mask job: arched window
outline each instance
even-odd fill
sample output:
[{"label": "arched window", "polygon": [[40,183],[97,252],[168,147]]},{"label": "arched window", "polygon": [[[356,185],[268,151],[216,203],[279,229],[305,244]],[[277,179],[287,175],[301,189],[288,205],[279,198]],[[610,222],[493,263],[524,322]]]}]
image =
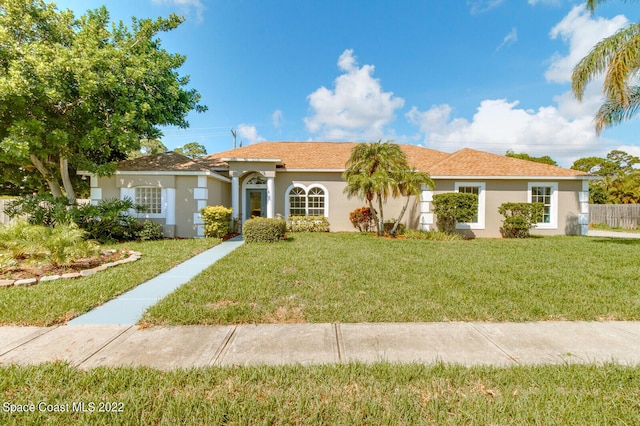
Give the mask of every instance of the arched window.
[{"label": "arched window", "polygon": [[298,187],[293,187],[289,192],[289,215],[296,216],[306,216],[306,193],[304,188]]},{"label": "arched window", "polygon": [[325,193],[323,189],[318,187],[314,187],[309,190],[307,198],[307,216],[325,216]]},{"label": "arched window", "polygon": [[308,189],[299,184],[291,186],[286,193],[286,198],[287,216],[318,216],[316,217],[328,216],[328,207],[327,192],[325,188],[317,184]]}]

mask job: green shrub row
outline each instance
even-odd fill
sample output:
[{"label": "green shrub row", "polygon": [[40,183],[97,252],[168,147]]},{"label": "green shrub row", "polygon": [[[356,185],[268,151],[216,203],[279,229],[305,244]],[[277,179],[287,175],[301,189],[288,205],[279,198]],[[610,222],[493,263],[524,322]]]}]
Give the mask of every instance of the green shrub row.
[{"label": "green shrub row", "polygon": [[243,238],[246,243],[261,242],[275,242],[284,239],[287,227],[286,223],[283,219],[271,218],[265,218],[257,217],[245,221],[243,228]]},{"label": "green shrub row", "polygon": [[207,237],[220,238],[232,231],[232,210],[233,209],[218,205],[216,206],[208,206],[202,209],[200,213],[205,225],[205,236]]},{"label": "green shrub row", "polygon": [[287,232],[329,232],[330,228],[330,225],[327,218],[322,216],[289,216],[289,219],[287,223]]},{"label": "green shrub row", "polygon": [[478,209],[478,197],[476,194],[452,192],[437,194],[433,196],[434,212],[437,218],[437,228],[443,232],[452,234],[456,232],[456,224],[459,223],[471,222],[477,215]]},{"label": "green shrub row", "polygon": [[78,205],[70,203],[65,197],[55,198],[49,194],[41,195],[34,194],[22,197],[9,203],[4,212],[11,218],[26,216],[29,224],[50,227],[54,227],[58,225],[75,223],[78,227],[86,232],[86,238],[96,240],[104,243],[145,239],[158,239],[163,238],[162,226],[149,221],[141,225],[137,219],[129,214],[132,209],[141,214],[144,210],[143,206],[136,206],[130,198],[120,199],[103,199],[96,205],[86,204]]}]

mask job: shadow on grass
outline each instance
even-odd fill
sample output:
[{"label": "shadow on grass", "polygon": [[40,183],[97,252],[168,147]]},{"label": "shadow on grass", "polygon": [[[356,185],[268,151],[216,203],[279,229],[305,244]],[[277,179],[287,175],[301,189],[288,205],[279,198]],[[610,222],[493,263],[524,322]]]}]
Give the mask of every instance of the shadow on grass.
[{"label": "shadow on grass", "polygon": [[595,238],[591,237],[593,242],[604,244],[617,244],[621,245],[640,246],[640,239],[628,238],[615,238],[613,237],[609,238],[603,237],[599,238]]}]

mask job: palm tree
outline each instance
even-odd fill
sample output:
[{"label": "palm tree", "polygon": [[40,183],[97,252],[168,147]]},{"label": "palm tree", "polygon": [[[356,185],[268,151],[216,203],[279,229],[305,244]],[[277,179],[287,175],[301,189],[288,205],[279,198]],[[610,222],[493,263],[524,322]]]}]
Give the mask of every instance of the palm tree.
[{"label": "palm tree", "polygon": [[[572,90],[577,99],[581,101],[587,84],[597,76],[604,74],[603,93],[605,97],[605,101],[598,111],[594,119],[597,134],[600,134],[604,128],[620,123],[631,118],[640,109],[640,87],[630,85],[630,81],[635,77],[640,70],[640,24],[631,24],[609,37],[604,39],[595,45],[592,49],[575,67],[572,74]],[[597,5],[606,0],[587,0],[587,6],[592,12]]]},{"label": "palm tree", "polygon": [[[398,171],[409,169],[406,157],[400,146],[394,143],[378,141],[374,143],[364,143],[356,145],[352,151],[349,159],[346,164],[344,175],[347,184],[343,192],[350,198],[355,196],[365,200],[371,210],[377,229],[378,235],[382,235],[384,231],[384,223],[383,204],[394,191],[397,184],[394,174]],[[373,205],[374,199],[377,203],[377,212]]]},{"label": "palm tree", "polygon": [[397,183],[395,187],[394,195],[405,196],[405,202],[399,216],[390,232],[391,235],[395,235],[408,206],[411,196],[418,196],[423,189],[423,185],[431,189],[433,189],[435,185],[428,173],[421,172],[414,168],[406,170],[401,170],[395,177]]}]

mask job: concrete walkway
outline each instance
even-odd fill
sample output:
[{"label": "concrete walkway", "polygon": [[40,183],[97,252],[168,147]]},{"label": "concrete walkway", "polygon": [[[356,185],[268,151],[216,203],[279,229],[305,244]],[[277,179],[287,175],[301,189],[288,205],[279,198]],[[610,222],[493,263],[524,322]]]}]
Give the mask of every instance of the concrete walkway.
[{"label": "concrete walkway", "polygon": [[590,237],[600,237],[617,238],[636,239],[640,239],[640,233],[625,232],[619,231],[615,231],[597,230],[589,229],[587,235]]},{"label": "concrete walkway", "polygon": [[146,366],[166,370],[180,368],[241,365],[322,364],[358,361],[368,363],[380,361],[430,364],[438,361],[468,365],[485,365],[506,366],[536,364],[588,363],[617,362],[626,365],[640,365],[640,322],[546,322],[512,323],[451,322],[447,323],[410,323],[312,324],[154,327],[145,329],[123,325],[70,325],[44,328],[32,327],[0,327],[0,365],[65,361],[84,369],[102,366]]},{"label": "concrete walkway", "polygon": [[112,300],[68,322],[69,325],[132,325],[136,323],[147,309],[210,266],[231,252],[244,243],[240,235],[215,246],[210,249],[191,258],[166,272],[159,275]]}]

